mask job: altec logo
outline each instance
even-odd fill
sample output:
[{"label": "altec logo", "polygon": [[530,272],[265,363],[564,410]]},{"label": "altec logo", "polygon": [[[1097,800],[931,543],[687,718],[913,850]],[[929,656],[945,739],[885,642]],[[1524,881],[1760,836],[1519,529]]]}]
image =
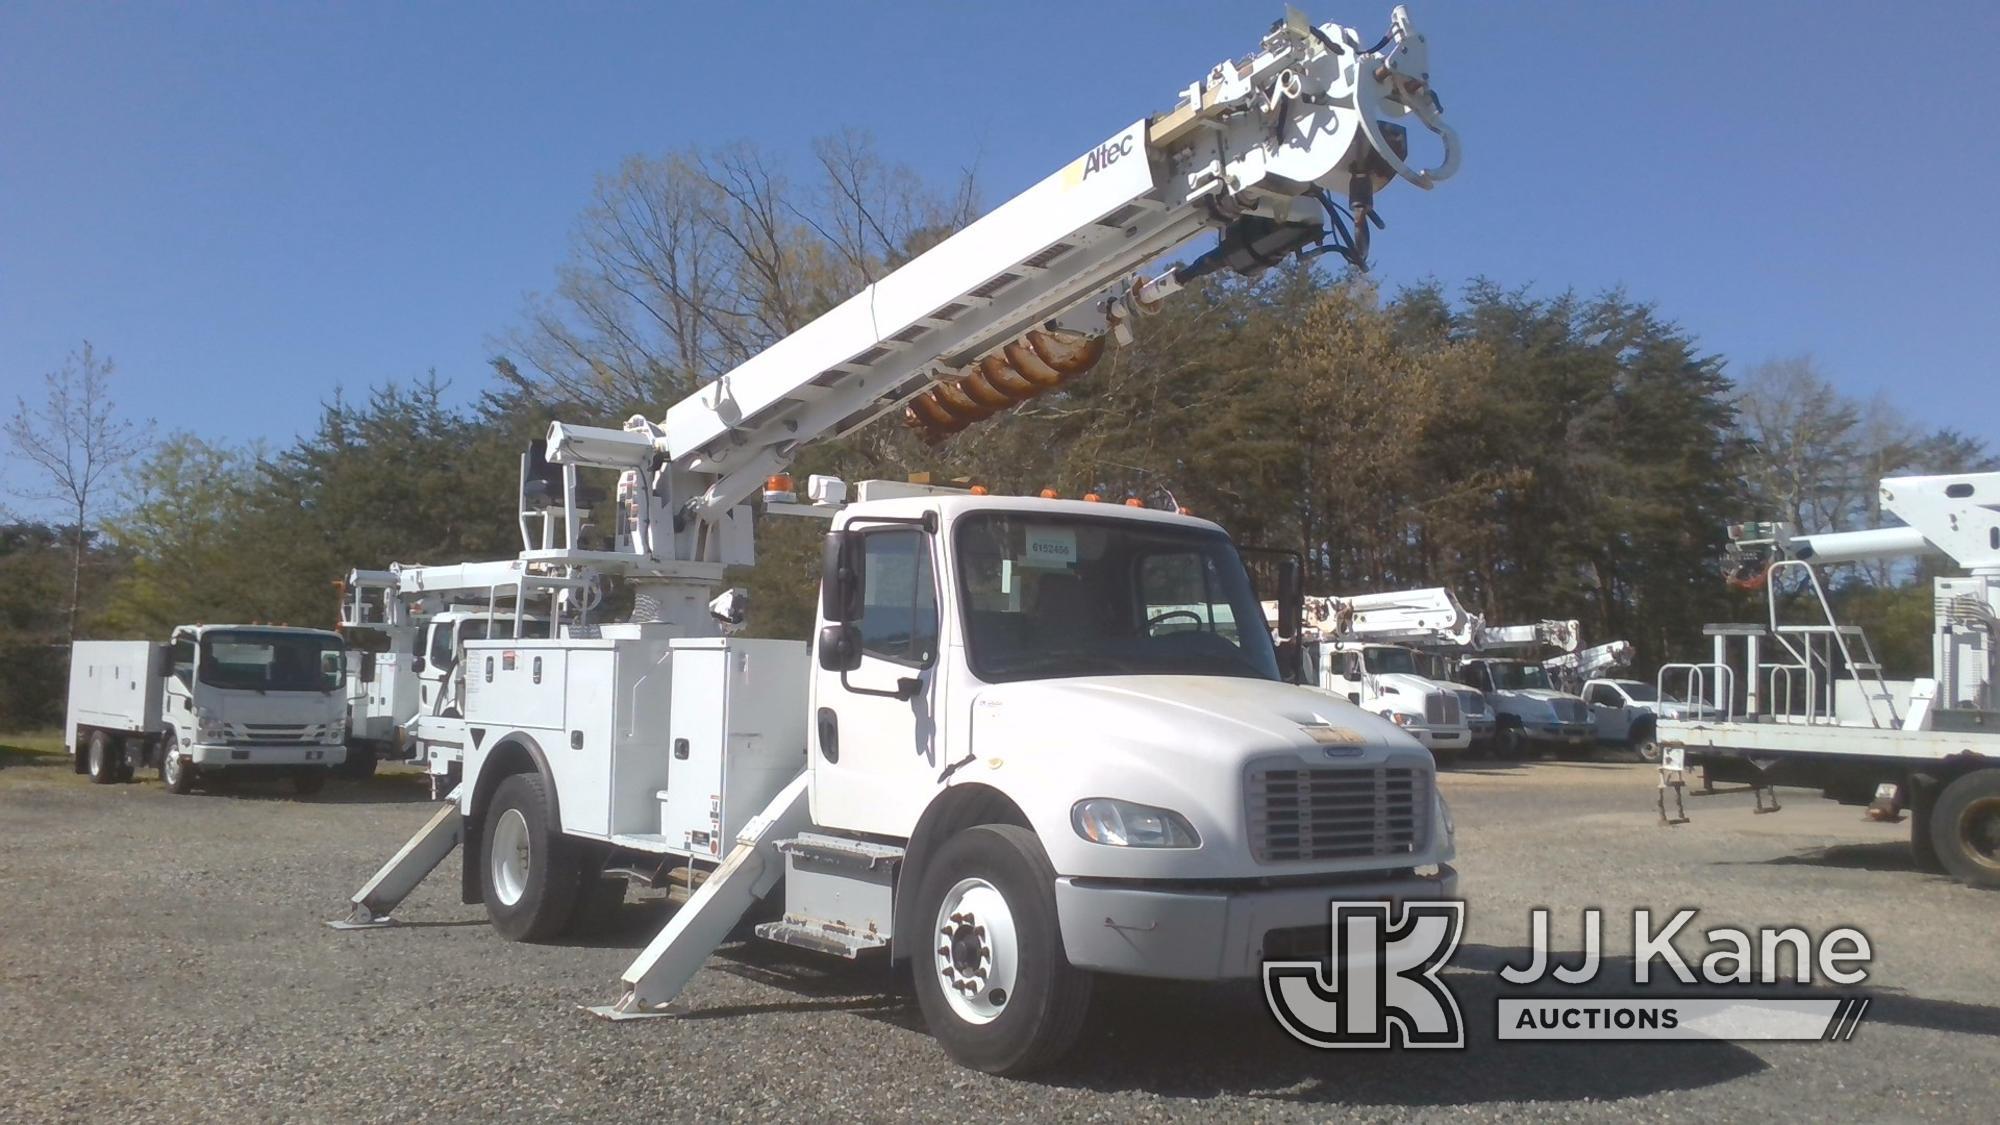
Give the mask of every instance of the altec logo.
[{"label": "altec logo", "polygon": [[1323,962],[1265,962],[1264,981],[1267,1000],[1280,1025],[1296,1039],[1319,1048],[1462,1048],[1465,1044],[1464,1025],[1455,996],[1437,976],[1460,941],[1464,923],[1463,902],[1403,903],[1399,914],[1390,902],[1332,903],[1332,973]]},{"label": "altec logo", "polygon": [[1104,170],[1120,159],[1131,154],[1135,143],[1135,136],[1129,132],[1122,137],[1104,143],[1085,156],[1083,178],[1087,179],[1096,172]]}]

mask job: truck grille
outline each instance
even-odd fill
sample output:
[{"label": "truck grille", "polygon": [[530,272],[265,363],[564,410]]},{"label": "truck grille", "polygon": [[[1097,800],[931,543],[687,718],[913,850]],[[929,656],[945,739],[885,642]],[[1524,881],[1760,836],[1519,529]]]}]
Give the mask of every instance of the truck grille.
[{"label": "truck grille", "polygon": [[1251,849],[1256,860],[1267,863],[1394,856],[1415,853],[1426,839],[1430,800],[1428,772],[1416,768],[1388,766],[1304,766],[1291,759],[1252,764],[1245,783]]},{"label": "truck grille", "polygon": [[297,743],[317,743],[324,737],[325,728],[319,725],[285,724],[229,724],[229,742],[250,745],[267,745]]},{"label": "truck grille", "polygon": [[1551,701],[1553,711],[1558,721],[1565,723],[1581,723],[1589,720],[1587,705],[1580,700],[1572,699],[1556,699]]},{"label": "truck grille", "polygon": [[1461,722],[1459,703],[1453,693],[1435,692],[1426,697],[1425,708],[1425,716],[1427,724],[1432,727],[1457,727]]}]

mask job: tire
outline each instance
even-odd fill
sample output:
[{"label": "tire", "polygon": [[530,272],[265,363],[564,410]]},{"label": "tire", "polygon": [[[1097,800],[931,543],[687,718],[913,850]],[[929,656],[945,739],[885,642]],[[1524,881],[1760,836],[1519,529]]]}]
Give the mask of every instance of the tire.
[{"label": "tire", "polygon": [[1987,768],[1965,773],[1944,787],[1931,811],[1929,828],[1934,850],[1945,871],[1959,881],[1977,887],[2000,890],[2000,768]]},{"label": "tire", "polygon": [[347,749],[347,757],[337,769],[341,777],[348,780],[366,781],[373,777],[376,771],[378,762],[376,755],[372,748],[366,746],[350,745]]},{"label": "tire", "polygon": [[1661,757],[1661,750],[1654,728],[1648,727],[1633,732],[1627,744],[1628,748],[1642,761],[1651,764],[1657,764]]},{"label": "tire", "polygon": [[327,767],[305,767],[293,773],[291,779],[295,793],[301,796],[309,796],[320,792],[324,787],[331,769]]},{"label": "tire", "polygon": [[581,887],[582,854],[580,846],[560,833],[551,816],[546,780],[536,772],[510,775],[500,783],[484,815],[479,860],[482,894],[493,928],[509,941],[543,942],[559,935],[573,920]]},{"label": "tire", "polygon": [[1495,754],[1502,759],[1517,760],[1524,756],[1527,742],[1523,728],[1514,724],[1505,724],[1497,732],[1494,748]]},{"label": "tire", "polygon": [[163,750],[159,767],[160,780],[168,792],[178,795],[184,795],[190,792],[193,786],[196,771],[191,764],[184,761],[176,752],[169,734],[170,745]]},{"label": "tire", "polygon": [[932,942],[912,957],[918,1001],[931,1031],[955,1062],[995,1075],[1018,1075],[1046,1066],[1062,1056],[1076,1040],[1089,1005],[1093,977],[1069,965],[1062,945],[1054,896],[1055,874],[1039,842],[1031,831],[1014,825],[973,826],[946,841],[925,869],[915,915],[930,927]]},{"label": "tire", "polygon": [[114,756],[116,752],[111,739],[103,730],[92,731],[87,746],[87,772],[92,784],[103,785],[113,784],[119,780],[119,766]]}]

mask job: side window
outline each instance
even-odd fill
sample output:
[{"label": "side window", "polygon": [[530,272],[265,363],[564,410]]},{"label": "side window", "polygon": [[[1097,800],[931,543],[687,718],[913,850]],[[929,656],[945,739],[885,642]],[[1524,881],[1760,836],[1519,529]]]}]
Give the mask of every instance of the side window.
[{"label": "side window", "polygon": [[871,531],[863,536],[864,564],[863,614],[858,624],[864,653],[913,666],[928,666],[936,654],[939,628],[935,586],[928,536],[911,528]]},{"label": "side window", "polygon": [[191,687],[196,654],[193,638],[184,638],[175,639],[172,645],[173,674],[185,687]]},{"label": "side window", "polygon": [[1201,552],[1177,552],[1145,555],[1139,561],[1138,583],[1146,624],[1146,634],[1155,637],[1190,631],[1213,633],[1240,645],[1232,610],[1221,591],[1224,587],[1214,571],[1214,560]]},{"label": "side window", "polygon": [[1621,706],[1622,702],[1617,696],[1616,692],[1608,685],[1602,684],[1595,684],[1590,687],[1587,699],[1589,704],[1611,707]]},{"label": "side window", "polygon": [[447,624],[434,624],[431,629],[429,660],[430,665],[441,668],[449,665],[452,658],[451,627]]},{"label": "side window", "polygon": [[1361,674],[1360,659],[1359,654],[1352,652],[1342,652],[1339,657],[1339,673],[1344,678],[1356,678]]}]

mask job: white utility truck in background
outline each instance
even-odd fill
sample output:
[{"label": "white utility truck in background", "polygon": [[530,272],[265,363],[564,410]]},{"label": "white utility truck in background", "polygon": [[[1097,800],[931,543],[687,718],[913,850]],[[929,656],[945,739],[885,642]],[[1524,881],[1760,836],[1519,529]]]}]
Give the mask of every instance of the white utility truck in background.
[{"label": "white utility truck in background", "polygon": [[[1768,615],[1761,623],[1707,625],[1713,653],[1709,662],[1668,665],[1659,670],[1657,691],[1684,687],[1683,699],[1707,705],[1704,715],[1659,719],[1664,793],[1686,768],[1700,768],[1705,780],[1744,783],[1755,788],[1760,809],[1775,786],[1809,787],[1845,804],[1866,804],[1885,817],[1909,810],[1913,852],[1920,869],[1943,872],[1971,885],[2000,889],[2000,681],[1996,681],[1995,640],[2000,628],[2000,472],[1887,478],[1880,483],[1881,508],[1904,526],[1800,536],[1786,524],[1754,524],[1730,528],[1738,585],[1766,590]],[[1966,576],[1934,578],[1932,676],[1905,681],[1887,680],[1863,630],[1838,621],[1818,566],[1918,557],[1943,558],[1971,572]]]},{"label": "white utility truck in background", "polygon": [[[1015,198],[669,409],[660,423],[634,416],[622,430],[552,424],[546,445],[550,487],[522,490],[521,522],[539,530],[522,561],[590,568],[631,587],[632,619],[543,638],[467,642],[463,714],[421,718],[419,739],[459,742],[463,777],[449,804],[356,894],[347,927],[375,925],[462,842],[461,889],[508,939],[548,939],[572,925],[622,875],[687,897],[628,971],[608,1018],[663,1015],[713,951],[767,895],[776,900],[756,936],[844,958],[881,955],[910,965],[925,1021],[955,1060],[996,1074],[1025,1071],[1061,1056],[1082,1024],[1096,971],[1193,980],[1257,977],[1263,958],[1330,956],[1329,900],[1433,900],[1454,896],[1453,824],[1435,785],[1433,757],[1394,724],[1284,678],[1268,631],[1233,627],[1261,616],[1242,558],[1219,526],[1177,513],[1082,501],[984,496],[918,485],[813,478],[802,503],[783,472],[807,443],[851,433],[892,410],[931,443],[1082,375],[1185,283],[1222,269],[1250,275],[1291,255],[1326,250],[1362,260],[1379,190],[1400,177],[1426,189],[1455,170],[1459,149],[1430,87],[1426,45],[1401,7],[1380,43],[1288,12],[1248,58],[1221,63],[1166,113],[1130,124]],[[810,643],[732,638],[723,569],[752,562],[757,495],[763,514],[829,517],[816,633]],[[617,474],[612,541],[584,542],[578,471]],[[1413,115],[1443,140],[1436,168],[1414,168],[1399,120]],[[1219,240],[1189,264],[1135,276],[1205,231]],[[1298,636],[1298,568],[1285,571],[1286,636]]]},{"label": "white utility truck in background", "polygon": [[1432,678],[1423,649],[1472,644],[1471,621],[1445,589],[1428,589],[1343,597],[1307,597],[1303,611],[1307,681],[1397,724],[1440,757],[1453,757],[1472,748],[1475,740],[1493,735],[1493,718],[1480,694],[1453,683]]},{"label": "white utility truck in background", "polygon": [[[349,759],[341,772],[356,779],[371,776],[378,761],[412,761],[418,753],[412,725],[422,713],[457,715],[465,689],[460,659],[467,640],[557,635],[557,622],[584,624],[601,595],[595,578],[586,569],[527,564],[517,559],[432,566],[393,563],[387,570],[353,570],[337,586],[340,596],[338,629],[351,648],[348,695]],[[433,745],[423,761],[432,776],[434,795],[440,797],[456,783],[458,758]]]},{"label": "white utility truck in background", "polygon": [[1552,749],[1558,753],[1594,747],[1597,741],[1596,728],[1588,707],[1581,698],[1556,688],[1547,669],[1538,663],[1505,657],[1479,655],[1462,658],[1456,670],[1459,681],[1483,693],[1497,720],[1496,740],[1500,753],[1511,758],[1532,750]]},{"label": "white utility truck in background", "polygon": [[175,627],[167,644],[138,641],[78,641],[72,648],[65,741],[76,771],[102,785],[130,779],[139,768],[155,767],[168,790],[181,795],[206,779],[289,777],[300,794],[315,793],[345,757],[344,644],[336,634],[323,630],[256,625],[193,625]]}]

